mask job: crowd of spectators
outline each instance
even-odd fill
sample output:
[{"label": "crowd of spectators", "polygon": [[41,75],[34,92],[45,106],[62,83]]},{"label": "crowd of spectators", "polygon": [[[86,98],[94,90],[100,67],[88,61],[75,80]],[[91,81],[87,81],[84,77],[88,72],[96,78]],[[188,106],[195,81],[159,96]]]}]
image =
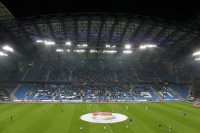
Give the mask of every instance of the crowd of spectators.
[{"label": "crowd of spectators", "polygon": [[35,86],[33,87],[32,87],[30,91],[33,93],[27,97],[29,98],[27,99],[40,100],[52,100],[53,96],[54,96],[54,92],[58,89],[58,87],[50,85],[44,85],[46,84],[42,85],[44,84],[39,84]]},{"label": "crowd of spectators", "polygon": [[48,72],[48,68],[44,67],[41,66],[45,63],[40,63],[42,62],[38,63],[34,63],[36,64],[31,68],[30,69],[28,73],[25,78],[25,80],[35,81],[39,81],[43,80],[43,82],[46,78],[47,72]]},{"label": "crowd of spectators", "polygon": [[81,90],[82,89],[81,85],[75,84],[66,84],[68,85],[64,85],[60,86],[58,93],[58,97],[57,95],[56,99],[61,100],[80,100],[80,96]]},{"label": "crowd of spectators", "polygon": [[148,92],[153,91],[148,87],[150,86],[144,85],[135,85],[134,87],[133,85],[132,91],[134,96],[137,97],[142,98],[141,93],[142,92]]},{"label": "crowd of spectators", "polygon": [[[125,62],[127,61],[121,62],[117,61],[99,60],[83,60],[85,61],[77,60],[75,61],[69,60],[67,61],[57,61],[35,62],[33,67],[31,67],[25,79],[26,80],[32,80],[39,81],[43,80],[54,81],[74,81],[89,82],[93,81],[93,82],[97,81],[102,82],[115,82],[119,81],[126,82],[132,81],[153,82],[172,81],[176,81],[175,75],[170,75],[170,73],[164,68],[159,67],[154,64],[135,62]],[[9,72],[0,74],[0,80],[13,81],[21,80],[25,72],[21,73],[16,71]],[[179,76],[179,82],[189,82],[191,79],[190,74],[196,74],[196,75],[200,74],[199,70],[195,66],[189,65],[186,70],[185,76]]]},{"label": "crowd of spectators", "polygon": [[[148,82],[175,81],[176,81],[175,75],[170,75],[168,71],[164,68],[160,69],[159,67],[152,64],[137,63],[131,62],[119,62],[115,61],[111,62],[98,60],[90,60],[82,61],[79,60],[75,61],[55,61],[39,62],[41,63],[36,62],[30,70],[25,79],[26,80],[31,80],[40,81],[44,80],[53,81],[67,81],[96,82],[96,81],[103,82],[114,82],[118,81],[127,82],[135,81]],[[21,80],[22,77],[24,73],[16,72],[13,71],[0,77],[1,79],[5,77],[5,80],[13,80],[11,81]],[[190,81],[191,77],[189,76],[179,76],[180,83],[181,82],[186,82]],[[187,71],[186,69],[186,73],[187,75]],[[192,68],[191,71],[193,70]]]},{"label": "crowd of spectators", "polygon": [[69,69],[64,67],[62,68],[53,68],[50,70],[50,74],[48,79],[50,80],[48,81],[69,81],[70,73]]},{"label": "crowd of spectators", "polygon": [[84,100],[107,100],[106,90],[106,86],[102,84],[88,84],[81,86],[83,87],[82,89],[84,93]]},{"label": "crowd of spectators", "polygon": [[130,93],[130,88],[125,84],[108,84],[106,87],[107,90],[110,94],[110,100],[114,100],[125,99],[131,98]]},{"label": "crowd of spectators", "polygon": [[20,81],[23,75],[23,73],[16,71],[11,71],[6,74],[4,74],[5,78],[4,76],[4,81]]}]

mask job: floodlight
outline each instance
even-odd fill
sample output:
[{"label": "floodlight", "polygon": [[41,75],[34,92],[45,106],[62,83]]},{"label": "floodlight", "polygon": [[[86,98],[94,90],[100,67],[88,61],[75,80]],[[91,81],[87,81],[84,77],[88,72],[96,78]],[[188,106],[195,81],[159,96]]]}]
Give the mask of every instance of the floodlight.
[{"label": "floodlight", "polygon": [[47,45],[54,45],[56,43],[54,42],[49,41],[45,41],[43,42]]},{"label": "floodlight", "polygon": [[63,49],[56,49],[56,52],[63,52]]},{"label": "floodlight", "polygon": [[140,49],[145,49],[146,47],[146,45],[142,45],[141,44]]},{"label": "floodlight", "polygon": [[71,42],[66,42],[66,45],[71,45]]},{"label": "floodlight", "polygon": [[68,52],[70,52],[69,48],[67,51]]},{"label": "floodlight", "polygon": [[118,51],[115,50],[104,50],[103,53],[105,52],[108,53],[114,53]]},{"label": "floodlight", "polygon": [[74,52],[85,52],[85,50],[74,50]]},{"label": "floodlight", "polygon": [[131,45],[125,45],[125,48],[131,48]]},{"label": "floodlight", "polygon": [[145,46],[150,48],[154,47],[158,47],[155,45],[148,44],[148,45]]},{"label": "floodlight", "polygon": [[132,51],[123,51],[123,53],[132,53]]},{"label": "floodlight", "polygon": [[13,49],[12,48],[8,46],[4,46],[3,49],[8,51],[13,52]]},{"label": "floodlight", "polygon": [[8,55],[2,52],[0,52],[0,56],[8,56]]},{"label": "floodlight", "polygon": [[79,52],[85,52],[85,50],[79,50]]},{"label": "floodlight", "polygon": [[110,45],[106,45],[106,47],[110,47]]},{"label": "floodlight", "polygon": [[200,55],[200,51],[193,53],[193,56]]},{"label": "floodlight", "polygon": [[112,48],[113,46],[113,48],[117,46],[113,45]]},{"label": "floodlight", "polygon": [[198,59],[194,59],[196,60],[200,60],[200,58],[196,58]]},{"label": "floodlight", "polygon": [[97,51],[93,49],[94,50],[90,50],[91,54],[92,53],[98,52]]},{"label": "floodlight", "polygon": [[89,46],[87,44],[83,44],[84,48],[85,47]]},{"label": "floodlight", "polygon": [[37,43],[42,42],[43,42],[43,40],[38,40],[35,42],[39,42]]},{"label": "floodlight", "polygon": [[156,45],[148,44],[146,45],[142,45],[141,44],[140,49],[144,49],[149,48],[158,47]]}]

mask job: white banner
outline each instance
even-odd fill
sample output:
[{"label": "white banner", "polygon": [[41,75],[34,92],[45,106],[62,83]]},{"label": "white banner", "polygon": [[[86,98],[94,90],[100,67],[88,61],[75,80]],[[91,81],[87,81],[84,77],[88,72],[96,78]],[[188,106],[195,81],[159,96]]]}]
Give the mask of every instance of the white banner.
[{"label": "white banner", "polygon": [[62,102],[82,102],[82,100],[62,100]]},{"label": "white banner", "polygon": [[21,102],[23,100],[12,100],[15,102]]}]

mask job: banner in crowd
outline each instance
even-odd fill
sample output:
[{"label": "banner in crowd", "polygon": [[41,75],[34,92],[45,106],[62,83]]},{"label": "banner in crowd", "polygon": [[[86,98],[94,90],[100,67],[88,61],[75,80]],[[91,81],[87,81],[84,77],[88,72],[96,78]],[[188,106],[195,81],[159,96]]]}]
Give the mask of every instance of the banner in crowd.
[{"label": "banner in crowd", "polygon": [[119,102],[116,100],[109,100],[109,102]]},{"label": "banner in crowd", "polygon": [[63,100],[60,102],[82,102],[82,100]]},{"label": "banner in crowd", "polygon": [[173,99],[171,100],[178,101],[182,99],[180,99]]},{"label": "banner in crowd", "polygon": [[82,100],[13,100],[13,102],[37,102],[35,103],[40,102],[82,102]]},{"label": "banner in crowd", "polygon": [[163,99],[161,97],[160,99],[156,99],[156,101],[163,101]]},{"label": "banner in crowd", "polygon": [[118,100],[118,102],[125,102],[125,100]]},{"label": "banner in crowd", "polygon": [[13,100],[13,102],[21,102],[23,100]]},{"label": "banner in crowd", "polygon": [[200,107],[200,102],[198,102],[194,104],[192,105],[195,106]]},{"label": "banner in crowd", "polygon": [[93,102],[108,102],[105,100],[96,100]]},{"label": "banner in crowd", "polygon": [[136,100],[142,102],[143,101],[147,101],[147,99],[144,99],[140,100]]}]

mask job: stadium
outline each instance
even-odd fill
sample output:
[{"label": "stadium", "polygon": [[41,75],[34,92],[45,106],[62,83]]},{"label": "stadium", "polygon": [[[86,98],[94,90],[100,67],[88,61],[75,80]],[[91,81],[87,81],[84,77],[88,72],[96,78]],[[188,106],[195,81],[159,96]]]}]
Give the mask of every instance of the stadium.
[{"label": "stadium", "polygon": [[186,23],[179,22],[160,18],[120,13],[109,13],[91,12],[69,13],[55,14],[35,16],[19,18],[15,18],[9,10],[0,2],[0,111],[0,133],[53,133],[57,132],[78,133],[99,133],[103,132],[108,133],[165,133],[169,132],[176,133],[199,133],[200,115],[200,73],[199,52],[200,36],[199,15],[195,16]]}]

